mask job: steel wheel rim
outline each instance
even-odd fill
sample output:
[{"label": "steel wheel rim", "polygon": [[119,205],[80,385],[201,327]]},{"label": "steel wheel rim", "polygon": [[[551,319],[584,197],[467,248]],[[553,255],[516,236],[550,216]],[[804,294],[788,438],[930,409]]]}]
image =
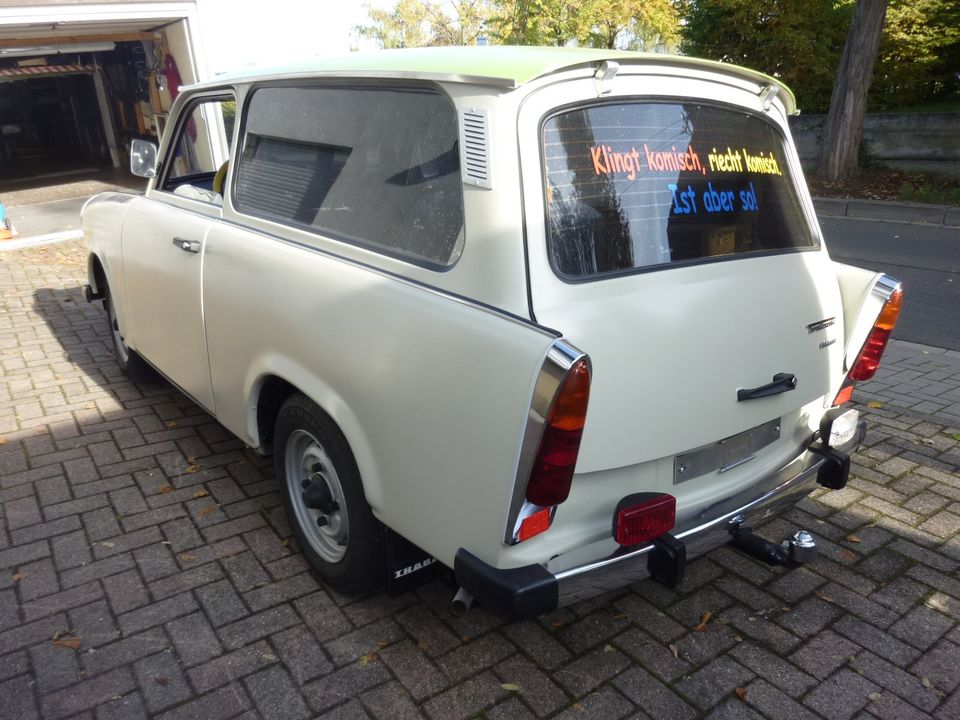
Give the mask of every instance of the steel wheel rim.
[{"label": "steel wheel rim", "polygon": [[[286,444],[284,459],[285,478],[294,513],[306,539],[312,548],[325,562],[336,563],[343,559],[348,547],[349,529],[346,501],[337,471],[321,443],[310,433],[304,430],[296,430],[289,437]],[[325,483],[333,500],[338,504],[338,509],[325,514],[316,509],[308,508],[301,493],[311,481]],[[326,517],[326,525],[320,526],[317,520]]]},{"label": "steel wheel rim", "polygon": [[113,306],[112,299],[108,296],[106,303],[106,307],[112,336],[115,347],[123,362],[126,363],[129,359],[129,350],[124,341],[121,333]]}]

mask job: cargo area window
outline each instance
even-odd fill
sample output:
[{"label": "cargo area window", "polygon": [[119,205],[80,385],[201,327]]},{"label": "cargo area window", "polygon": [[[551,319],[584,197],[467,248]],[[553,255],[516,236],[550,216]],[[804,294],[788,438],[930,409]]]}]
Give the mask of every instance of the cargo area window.
[{"label": "cargo area window", "polygon": [[240,211],[304,228],[438,270],[453,264],[461,254],[463,241],[463,213],[456,114],[446,97],[429,88],[387,87],[268,86],[255,89],[248,104],[233,203]]},{"label": "cargo area window", "polygon": [[576,280],[667,266],[816,248],[819,243],[806,219],[785,157],[785,140],[773,123],[753,114],[715,105],[660,102],[605,103],[566,111],[547,118],[542,127],[548,247],[551,262],[558,275]]}]

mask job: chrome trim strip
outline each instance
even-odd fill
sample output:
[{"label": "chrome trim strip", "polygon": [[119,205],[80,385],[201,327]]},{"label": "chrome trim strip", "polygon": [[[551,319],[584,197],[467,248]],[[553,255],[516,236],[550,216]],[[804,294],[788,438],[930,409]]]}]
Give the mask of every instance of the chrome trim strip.
[{"label": "chrome trim strip", "polygon": [[[818,472],[825,459],[805,451],[771,476],[743,490],[735,496],[687,515],[683,520],[678,519],[678,525],[682,530],[673,534],[686,543],[688,560],[699,556],[729,541],[731,523],[741,524],[759,521],[794,503],[814,489]],[[648,577],[646,556],[653,546],[649,544],[636,549],[618,550],[606,558],[555,573],[559,588],[559,606],[567,605]],[[745,500],[757,492],[759,484],[768,489],[751,500]]]},{"label": "chrome trim strip", "polygon": [[902,287],[902,283],[889,275],[881,274],[876,281],[871,291],[873,295],[881,298],[885,303],[894,292]]},{"label": "chrome trim strip", "polygon": [[516,544],[515,535],[516,524],[525,501],[525,490],[545,426],[545,422],[563,378],[573,365],[587,355],[562,339],[558,339],[552,344],[545,357],[535,385],[522,438],[511,498],[508,508],[504,530],[503,542],[508,545]]},{"label": "chrome trim strip", "polygon": [[304,69],[300,71],[277,72],[262,74],[257,73],[229,75],[189,86],[186,90],[206,90],[264,81],[312,79],[371,80],[415,80],[481,85],[513,90],[521,86],[511,78],[453,73],[417,71],[361,70],[327,70]]}]

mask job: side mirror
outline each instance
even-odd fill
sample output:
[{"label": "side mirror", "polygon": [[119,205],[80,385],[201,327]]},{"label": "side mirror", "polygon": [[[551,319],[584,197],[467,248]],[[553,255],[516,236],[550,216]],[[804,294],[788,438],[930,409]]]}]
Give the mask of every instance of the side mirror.
[{"label": "side mirror", "polygon": [[131,144],[130,157],[130,169],[132,174],[141,177],[148,178],[152,178],[156,176],[158,149],[154,143],[139,139],[133,139]]}]

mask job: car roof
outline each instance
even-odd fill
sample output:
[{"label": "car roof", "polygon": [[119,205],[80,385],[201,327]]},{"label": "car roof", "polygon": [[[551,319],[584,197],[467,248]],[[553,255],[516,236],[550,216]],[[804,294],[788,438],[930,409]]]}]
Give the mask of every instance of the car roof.
[{"label": "car roof", "polygon": [[796,112],[795,97],[788,87],[779,80],[759,72],[731,64],[685,56],[588,48],[515,46],[464,46],[460,47],[438,47],[358,52],[335,56],[323,56],[293,64],[252,69],[222,75],[192,87],[202,88],[240,82],[308,76],[424,79],[442,82],[459,82],[514,89],[543,76],[582,66],[598,65],[607,59],[623,64],[656,65],[706,70],[741,78],[763,85],[777,86],[788,113]]}]

